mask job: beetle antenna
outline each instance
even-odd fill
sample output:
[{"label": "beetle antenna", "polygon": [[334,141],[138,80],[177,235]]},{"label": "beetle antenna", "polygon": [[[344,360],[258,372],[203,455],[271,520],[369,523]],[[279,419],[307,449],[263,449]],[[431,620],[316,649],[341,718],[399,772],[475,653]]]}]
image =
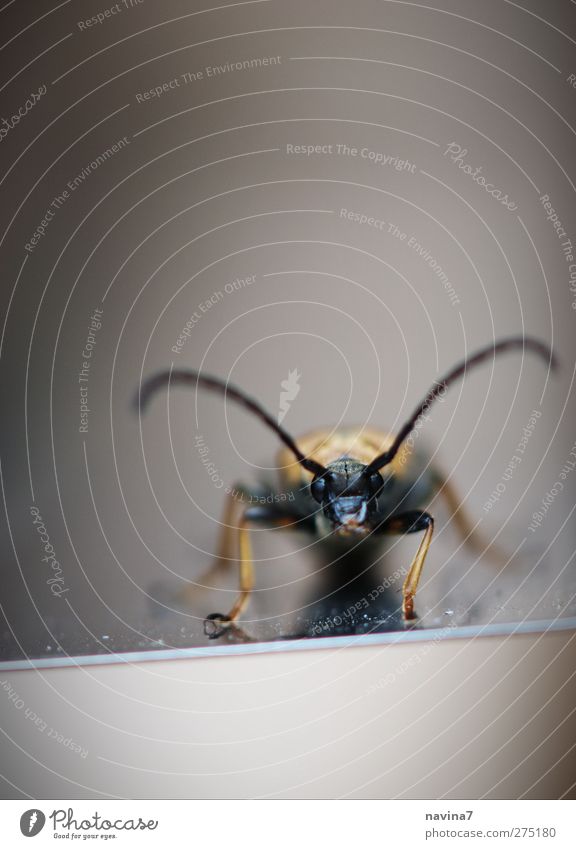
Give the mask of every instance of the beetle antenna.
[{"label": "beetle antenna", "polygon": [[254,414],[277,434],[282,441],[292,452],[303,467],[315,475],[321,475],[326,472],[326,468],[317,462],[303,454],[293,439],[260,404],[232,385],[215,377],[202,375],[192,370],[170,369],[159,373],[147,379],[141,386],[139,391],[134,400],[135,408],[144,410],[155,392],[167,385],[172,386],[179,385],[194,388],[200,388],[218,392],[226,398],[230,398]]},{"label": "beetle antenna", "polygon": [[437,381],[400,431],[389,449],[376,457],[364,470],[364,474],[368,475],[373,472],[392,462],[401,445],[414,428],[419,418],[439,396],[443,395],[448,386],[466,374],[468,370],[480,364],[489,358],[513,349],[529,350],[543,358],[553,370],[557,368],[557,361],[550,347],[536,339],[529,337],[511,337],[485,347],[466,359]]}]

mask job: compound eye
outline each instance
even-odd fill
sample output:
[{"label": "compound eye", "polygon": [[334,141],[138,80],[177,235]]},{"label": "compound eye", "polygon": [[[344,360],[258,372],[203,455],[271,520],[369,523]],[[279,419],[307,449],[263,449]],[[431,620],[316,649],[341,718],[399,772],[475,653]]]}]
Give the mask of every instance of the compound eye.
[{"label": "compound eye", "polygon": [[326,490],[326,480],[322,477],[316,477],[312,482],[310,486],[310,490],[313,497],[318,503],[322,503]]},{"label": "compound eye", "polygon": [[370,475],[368,483],[370,495],[373,496],[382,488],[383,484],[383,479],[379,472],[375,472]]}]

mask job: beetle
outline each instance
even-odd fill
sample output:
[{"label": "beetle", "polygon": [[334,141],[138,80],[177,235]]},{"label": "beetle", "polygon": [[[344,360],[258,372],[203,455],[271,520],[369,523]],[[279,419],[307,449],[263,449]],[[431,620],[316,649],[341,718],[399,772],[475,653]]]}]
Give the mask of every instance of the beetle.
[{"label": "beetle", "polygon": [[244,407],[272,429],[284,444],[278,456],[283,492],[292,496],[284,501],[273,499],[247,505],[237,498],[240,493],[251,495],[247,488],[233,487],[227,497],[217,564],[233,559],[238,549],[240,592],[229,613],[212,613],[204,621],[205,634],[212,639],[218,638],[236,622],[247,606],[254,584],[254,576],[249,527],[262,523],[308,530],[322,540],[338,544],[346,550],[355,548],[362,540],[391,534],[400,535],[421,532],[423,536],[402,586],[402,611],[405,622],[415,618],[414,599],[434,530],[434,518],[423,508],[437,491],[446,499],[459,531],[468,545],[480,549],[479,541],[471,523],[464,515],[452,486],[431,464],[422,452],[412,450],[409,437],[435,401],[443,396],[447,388],[473,368],[493,357],[512,350],[530,351],[545,360],[552,369],[557,368],[553,351],[538,339],[527,337],[510,337],[486,346],[464,360],[436,381],[396,435],[365,426],[314,430],[297,441],[256,401],[234,386],[218,378],[185,369],[169,369],[151,376],[142,383],[135,399],[136,408],[143,411],[157,391],[165,387],[183,386],[216,392]]}]

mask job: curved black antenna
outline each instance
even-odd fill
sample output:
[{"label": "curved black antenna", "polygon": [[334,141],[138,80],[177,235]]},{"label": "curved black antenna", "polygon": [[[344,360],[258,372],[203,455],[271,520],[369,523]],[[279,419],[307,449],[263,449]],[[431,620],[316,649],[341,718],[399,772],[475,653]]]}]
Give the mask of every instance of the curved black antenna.
[{"label": "curved black antenna", "polygon": [[195,371],[178,369],[163,371],[149,378],[142,384],[134,402],[136,407],[144,409],[155,392],[167,385],[178,385],[194,387],[215,391],[234,400],[254,414],[277,434],[285,445],[291,450],[300,464],[314,475],[322,475],[327,471],[325,467],[310,458],[305,457],[292,438],[272,417],[260,404],[232,385],[212,376],[204,376]]},{"label": "curved black antenna", "polygon": [[448,386],[465,374],[471,368],[498,354],[517,348],[529,350],[539,355],[549,363],[552,369],[557,368],[557,362],[551,348],[538,340],[530,337],[512,337],[492,344],[478,351],[454,368],[438,381],[434,385],[399,432],[390,448],[375,458],[365,469],[363,474],[368,475],[388,464],[393,460],[403,442],[414,428],[418,419],[436,398],[444,393]]}]

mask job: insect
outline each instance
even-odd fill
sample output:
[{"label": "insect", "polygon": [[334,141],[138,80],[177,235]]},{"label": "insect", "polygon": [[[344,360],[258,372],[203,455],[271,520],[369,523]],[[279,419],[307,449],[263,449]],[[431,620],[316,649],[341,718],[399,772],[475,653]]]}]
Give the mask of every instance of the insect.
[{"label": "insect", "polygon": [[446,499],[458,529],[468,544],[477,548],[478,541],[470,521],[465,517],[452,487],[421,452],[412,450],[409,437],[435,401],[443,396],[449,386],[488,359],[515,349],[535,353],[555,369],[556,361],[550,348],[534,338],[511,337],[489,345],[470,356],[436,381],[396,436],[368,427],[316,430],[296,441],[262,406],[239,389],[217,378],[182,369],[162,371],[144,381],[135,401],[138,408],[143,410],[157,391],[170,385],[211,390],[243,406],[273,430],[284,444],[278,458],[283,492],[292,494],[289,499],[247,504],[238,499],[238,494],[251,492],[240,485],[232,489],[225,507],[222,535],[218,559],[224,561],[239,557],[239,594],[228,614],[214,613],[205,618],[204,628],[207,636],[218,639],[238,619],[247,606],[255,582],[249,528],[259,524],[294,527],[308,531],[324,541],[336,542],[345,548],[357,546],[363,539],[422,532],[422,538],[402,587],[402,610],[405,621],[415,618],[414,599],[434,530],[434,518],[423,508],[437,491]]}]

